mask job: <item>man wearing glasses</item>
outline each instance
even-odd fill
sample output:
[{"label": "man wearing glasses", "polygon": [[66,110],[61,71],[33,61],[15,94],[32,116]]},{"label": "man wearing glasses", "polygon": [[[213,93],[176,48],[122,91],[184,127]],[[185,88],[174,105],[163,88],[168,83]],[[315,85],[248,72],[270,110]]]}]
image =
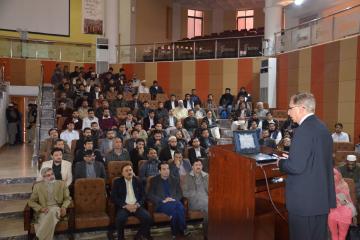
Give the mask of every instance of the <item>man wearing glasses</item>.
[{"label": "man wearing glasses", "polygon": [[335,191],[334,182],[332,160],[332,148],[333,142],[330,134],[326,126],[314,115],[315,111],[315,99],[313,95],[309,93],[299,93],[291,97],[288,112],[293,121],[299,124],[294,135],[289,155],[284,154],[285,159],[278,160],[278,165],[281,171],[287,173],[286,188],[286,206],[288,211],[290,240],[328,240],[327,222],[329,210],[336,207]]},{"label": "man wearing glasses", "polygon": [[34,185],[32,194],[28,202],[29,206],[35,211],[36,215],[35,221],[36,221],[34,226],[35,228],[36,237],[39,239],[49,240],[53,239],[54,232],[56,225],[62,217],[66,216],[66,210],[71,202],[71,198],[67,187],[65,182],[60,180],[55,180],[55,176],[51,167],[41,168],[42,181]]}]

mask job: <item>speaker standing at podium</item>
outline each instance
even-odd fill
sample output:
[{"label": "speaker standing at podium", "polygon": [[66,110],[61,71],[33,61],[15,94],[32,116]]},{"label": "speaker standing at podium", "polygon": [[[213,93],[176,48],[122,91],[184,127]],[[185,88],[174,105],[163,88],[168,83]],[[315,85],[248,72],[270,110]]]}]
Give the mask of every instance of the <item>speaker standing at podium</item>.
[{"label": "speaker standing at podium", "polygon": [[300,125],[295,131],[295,133],[288,158],[279,160],[278,163],[280,170],[288,174],[286,182],[286,206],[288,211],[290,240],[328,240],[328,235],[327,224],[329,209],[336,207],[335,191],[332,162],[332,138],[325,125],[314,115],[315,109],[315,99],[313,95],[308,93],[299,93],[291,97],[288,112],[293,121]]}]

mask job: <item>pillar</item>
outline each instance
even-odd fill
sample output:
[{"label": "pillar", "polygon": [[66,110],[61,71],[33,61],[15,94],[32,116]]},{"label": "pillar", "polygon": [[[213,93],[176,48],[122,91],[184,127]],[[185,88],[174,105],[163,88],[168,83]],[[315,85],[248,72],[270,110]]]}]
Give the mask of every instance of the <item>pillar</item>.
[{"label": "pillar", "polygon": [[109,46],[109,64],[117,63],[117,46],[119,43],[119,0],[106,0],[105,3],[105,36],[108,40]]},{"label": "pillar", "polygon": [[267,43],[265,47],[264,45],[265,50],[264,55],[269,56],[274,54],[275,52],[275,33],[276,33],[281,31],[282,15],[282,6],[278,4],[278,0],[266,0],[265,2],[265,6],[264,10],[265,14],[265,22],[264,37]]}]

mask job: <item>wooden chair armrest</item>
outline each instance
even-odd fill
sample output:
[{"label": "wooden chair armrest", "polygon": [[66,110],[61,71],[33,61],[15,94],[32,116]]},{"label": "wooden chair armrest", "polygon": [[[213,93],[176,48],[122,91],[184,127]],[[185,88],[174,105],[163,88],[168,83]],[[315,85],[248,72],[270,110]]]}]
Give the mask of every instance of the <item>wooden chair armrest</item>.
[{"label": "wooden chair armrest", "polygon": [[155,205],[152,201],[148,200],[145,201],[145,206],[151,216],[154,217],[154,215],[156,208],[155,210]]},{"label": "wooden chair armrest", "polygon": [[183,203],[185,210],[186,217],[187,216],[189,216],[189,200],[185,197],[184,196],[181,200],[182,204]]},{"label": "wooden chair armrest", "polygon": [[24,220],[24,229],[25,231],[29,231],[31,227],[31,223],[33,215],[33,211],[27,203],[26,205],[23,212]]},{"label": "wooden chair armrest", "polygon": [[67,209],[68,223],[69,229],[75,229],[75,206],[73,201],[71,201],[71,202]]}]

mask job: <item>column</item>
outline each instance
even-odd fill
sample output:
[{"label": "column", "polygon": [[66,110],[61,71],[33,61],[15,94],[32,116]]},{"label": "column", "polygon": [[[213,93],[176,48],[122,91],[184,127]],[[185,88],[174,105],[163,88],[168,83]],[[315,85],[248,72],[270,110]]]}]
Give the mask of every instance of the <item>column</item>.
[{"label": "column", "polygon": [[181,4],[177,3],[174,2],[172,5],[172,41],[177,41],[181,39]]},{"label": "column", "polygon": [[278,4],[278,0],[266,0],[265,2],[265,6],[264,10],[265,14],[265,22],[264,37],[267,43],[264,47],[265,52],[264,55],[268,56],[274,54],[275,52],[275,36],[274,34],[281,31],[282,15],[282,6]]},{"label": "column", "polygon": [[106,0],[105,3],[105,36],[108,40],[109,46],[109,64],[116,63],[117,63],[117,47],[116,47],[119,43],[119,17],[118,19],[119,13],[119,0]]},{"label": "column", "polygon": [[[129,45],[135,43],[136,25],[136,0],[119,0],[119,23],[118,27],[119,35],[119,45]],[[119,59],[119,63],[124,63],[128,62],[135,61],[135,47],[127,46],[123,46],[118,49]]]}]

